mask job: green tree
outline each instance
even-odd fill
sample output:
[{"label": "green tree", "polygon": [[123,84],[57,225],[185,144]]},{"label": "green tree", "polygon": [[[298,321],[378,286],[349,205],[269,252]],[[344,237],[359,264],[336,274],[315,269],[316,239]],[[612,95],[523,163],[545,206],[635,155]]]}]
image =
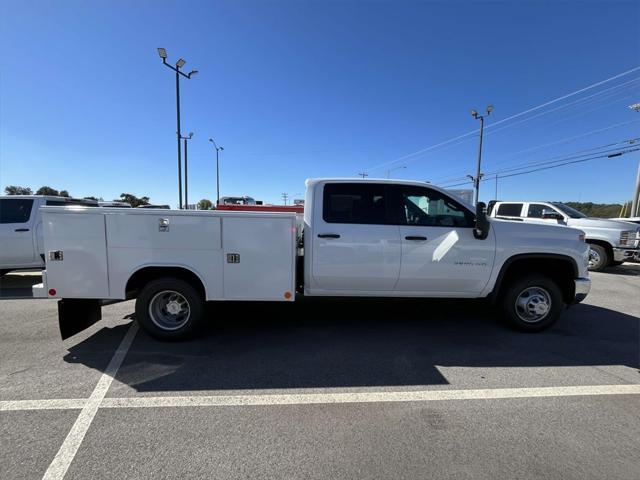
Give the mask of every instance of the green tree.
[{"label": "green tree", "polygon": [[59,193],[60,196],[63,197],[70,197],[69,192],[66,190],[61,190]]},{"label": "green tree", "polygon": [[12,185],[5,187],[4,191],[5,191],[6,195],[32,195],[33,193],[31,189],[32,188]]},{"label": "green tree", "polygon": [[591,202],[564,202],[566,205],[579,211],[590,217],[605,218],[614,218],[619,216],[622,209],[622,204],[599,204]]},{"label": "green tree", "polygon": [[36,191],[36,195],[44,195],[55,196],[59,196],[59,191],[48,186],[42,186]]},{"label": "green tree", "polygon": [[208,199],[203,199],[199,201],[197,205],[199,210],[211,210],[213,207],[213,203]]},{"label": "green tree", "polygon": [[143,205],[149,205],[149,197],[145,196],[139,198],[132,194],[126,193],[122,193],[119,199],[113,201],[119,201],[129,203],[133,208]]},{"label": "green tree", "polygon": [[102,201],[102,197],[98,198],[94,196],[87,196],[82,198],[84,199],[98,201]]}]

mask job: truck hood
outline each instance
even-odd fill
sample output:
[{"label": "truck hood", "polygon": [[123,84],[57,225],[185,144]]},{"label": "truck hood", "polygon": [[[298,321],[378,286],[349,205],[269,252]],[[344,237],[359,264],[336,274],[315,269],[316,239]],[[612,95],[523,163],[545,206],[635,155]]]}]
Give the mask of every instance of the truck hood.
[{"label": "truck hood", "polygon": [[577,228],[584,227],[589,227],[609,229],[622,231],[629,230],[637,230],[638,225],[628,222],[621,221],[586,217],[588,218],[569,218],[567,222],[568,226]]},{"label": "truck hood", "polygon": [[502,219],[493,217],[489,219],[492,225],[498,230],[511,232],[515,234],[529,235],[537,238],[560,239],[576,239],[584,232],[578,227],[570,226],[566,226],[562,224],[546,223],[535,223],[515,221],[507,219]]}]

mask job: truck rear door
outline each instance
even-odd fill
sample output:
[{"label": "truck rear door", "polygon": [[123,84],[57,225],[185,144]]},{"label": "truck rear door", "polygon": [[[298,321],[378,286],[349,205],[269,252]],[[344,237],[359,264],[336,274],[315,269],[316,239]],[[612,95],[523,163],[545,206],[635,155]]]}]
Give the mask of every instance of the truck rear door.
[{"label": "truck rear door", "polygon": [[352,291],[393,291],[399,275],[401,250],[399,226],[391,224],[388,214],[388,203],[387,186],[383,184],[363,183],[326,183],[319,199],[322,204],[322,209],[315,209],[314,220],[312,274],[313,288],[329,291],[334,290],[343,294]]}]

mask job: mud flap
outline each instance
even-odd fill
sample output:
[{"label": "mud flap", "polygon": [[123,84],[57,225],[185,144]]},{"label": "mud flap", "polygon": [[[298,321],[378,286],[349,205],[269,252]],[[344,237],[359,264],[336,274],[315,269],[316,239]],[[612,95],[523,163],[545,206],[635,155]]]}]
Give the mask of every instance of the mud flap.
[{"label": "mud flap", "polygon": [[63,340],[68,338],[86,329],[100,320],[101,320],[101,301],[92,299],[63,299],[58,301],[58,312],[60,332]]}]

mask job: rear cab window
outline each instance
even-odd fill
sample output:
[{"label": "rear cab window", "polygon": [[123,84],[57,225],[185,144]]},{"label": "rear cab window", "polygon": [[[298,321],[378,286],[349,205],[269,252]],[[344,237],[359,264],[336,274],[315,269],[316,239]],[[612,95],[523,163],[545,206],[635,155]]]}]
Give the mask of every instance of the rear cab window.
[{"label": "rear cab window", "polygon": [[515,217],[521,217],[522,213],[523,203],[503,203],[498,206],[496,213],[496,216]]},{"label": "rear cab window", "polygon": [[383,225],[390,224],[388,212],[388,192],[385,184],[353,183],[329,183],[324,186],[323,197],[323,220],[328,223],[359,224],[379,224]]},{"label": "rear cab window", "polygon": [[34,199],[4,199],[0,199],[0,224],[15,224],[26,223],[30,220]]}]

